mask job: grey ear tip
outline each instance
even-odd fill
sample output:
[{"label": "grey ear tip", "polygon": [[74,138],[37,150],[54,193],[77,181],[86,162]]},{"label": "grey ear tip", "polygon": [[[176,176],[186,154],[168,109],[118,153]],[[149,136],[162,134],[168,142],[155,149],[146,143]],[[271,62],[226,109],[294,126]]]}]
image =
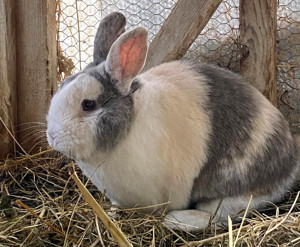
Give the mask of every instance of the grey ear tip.
[{"label": "grey ear tip", "polygon": [[109,19],[113,19],[117,18],[118,19],[122,22],[126,22],[126,17],[120,12],[113,12],[107,15],[102,19],[104,19],[108,20]]},{"label": "grey ear tip", "polygon": [[120,12],[113,12],[110,14],[118,16],[119,18],[126,19],[126,17]]}]

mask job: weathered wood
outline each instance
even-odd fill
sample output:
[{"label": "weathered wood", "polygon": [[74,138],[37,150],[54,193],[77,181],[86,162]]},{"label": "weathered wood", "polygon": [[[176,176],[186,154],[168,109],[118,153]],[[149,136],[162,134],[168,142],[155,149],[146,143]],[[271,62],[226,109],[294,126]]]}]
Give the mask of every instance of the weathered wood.
[{"label": "weathered wood", "polygon": [[[18,54],[17,58],[18,78],[18,124],[22,127],[24,123],[41,122],[45,122],[45,118],[47,113],[51,97],[56,88],[57,82],[57,72],[56,35],[56,28],[55,7],[56,1],[50,0],[36,1],[38,0],[18,0],[16,3],[16,12],[17,32],[18,36],[17,43],[17,50]],[[34,137],[37,137],[37,131],[35,132],[31,129],[32,134],[28,135],[28,131],[23,131],[22,128],[19,132],[18,138],[24,149],[28,151],[34,144]]]},{"label": "weathered wood", "polygon": [[245,77],[249,78],[251,83],[257,88],[275,105],[277,104],[277,87],[276,76],[277,72],[276,55],[276,32],[277,10],[277,0],[240,0],[240,38],[241,44],[247,47],[244,59],[241,62],[241,72]]},{"label": "weathered wood", "polygon": [[16,123],[17,104],[16,103],[17,99],[16,66],[15,28],[14,15],[14,1],[10,0],[0,0],[0,117],[2,121],[0,121],[0,159],[4,159],[8,153],[13,153],[14,149],[14,143],[13,139],[7,130],[6,127],[13,133],[13,127]]},{"label": "weathered wood", "polygon": [[179,0],[176,4],[151,44],[149,48],[147,60],[144,69],[144,71],[159,64],[173,60],[179,59],[184,56],[189,47],[198,36],[205,26],[221,2],[221,0]]}]

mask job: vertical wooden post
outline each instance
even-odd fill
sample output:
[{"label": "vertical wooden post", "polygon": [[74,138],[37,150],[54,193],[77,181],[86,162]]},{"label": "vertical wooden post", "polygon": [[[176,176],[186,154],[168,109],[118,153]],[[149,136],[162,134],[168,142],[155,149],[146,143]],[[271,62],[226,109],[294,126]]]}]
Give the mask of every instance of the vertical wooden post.
[{"label": "vertical wooden post", "polygon": [[277,72],[276,49],[276,32],[277,10],[277,0],[240,0],[240,38],[241,44],[247,46],[247,51],[244,58],[241,62],[241,72],[244,76],[249,78],[251,83],[257,88],[275,105],[277,104],[277,87],[276,76]]},{"label": "vertical wooden post", "polygon": [[[50,0],[16,0],[17,46],[17,57],[18,97],[18,102],[17,106],[18,112],[18,123],[22,128],[22,124],[36,122],[45,122],[45,118],[47,113],[52,94],[54,93],[57,83],[57,65],[56,42],[56,19],[55,15],[56,5],[56,1]],[[28,135],[28,131],[19,131],[18,139],[24,149],[28,151],[35,143],[31,142],[34,140],[33,135]],[[25,141],[31,138],[31,141]],[[33,128],[29,131],[33,132]]]},{"label": "vertical wooden post", "polygon": [[13,0],[0,0],[0,119],[1,117],[0,126],[0,159],[4,159],[8,153],[13,153],[14,149],[14,142],[11,136],[6,128],[13,133],[13,127],[16,123],[17,117],[17,92],[16,69],[16,44],[14,10],[15,6]]}]

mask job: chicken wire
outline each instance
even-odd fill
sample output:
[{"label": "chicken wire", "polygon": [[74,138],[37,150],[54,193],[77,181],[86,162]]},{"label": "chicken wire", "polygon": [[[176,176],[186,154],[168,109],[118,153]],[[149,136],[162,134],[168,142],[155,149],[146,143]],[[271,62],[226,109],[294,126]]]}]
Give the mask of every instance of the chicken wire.
[{"label": "chicken wire", "polygon": [[[147,28],[149,32],[149,42],[151,42],[156,34],[171,11],[177,0],[63,0],[57,0],[57,12],[58,30],[57,37],[58,41],[59,63],[59,80],[63,80],[67,76],[80,70],[86,66],[92,60],[93,48],[93,42],[99,23],[104,16],[115,11],[120,11],[127,17],[127,30],[139,26],[143,26]],[[290,120],[300,134],[300,125],[300,54],[300,0],[279,0],[277,14],[278,18],[277,25],[278,91],[278,96],[281,108]],[[188,59],[212,62],[237,72],[240,70],[241,50],[241,46],[239,43],[239,0],[223,0],[209,22],[199,36],[191,46],[185,56]]]}]

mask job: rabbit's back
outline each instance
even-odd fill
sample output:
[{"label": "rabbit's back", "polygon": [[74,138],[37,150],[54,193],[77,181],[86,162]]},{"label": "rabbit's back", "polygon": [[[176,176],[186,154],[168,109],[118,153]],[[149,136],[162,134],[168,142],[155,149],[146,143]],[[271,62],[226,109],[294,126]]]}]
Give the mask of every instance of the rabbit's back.
[{"label": "rabbit's back", "polygon": [[209,152],[207,161],[195,182],[192,195],[192,201],[205,200],[227,196],[235,196],[243,194],[250,194],[258,196],[271,196],[275,200],[281,197],[285,190],[289,188],[295,177],[298,169],[297,164],[296,149],[287,123],[281,113],[260,93],[246,82],[242,77],[224,69],[210,65],[204,64],[195,69],[206,77],[206,82],[210,89],[209,98],[209,104],[211,112],[211,120],[212,128],[211,137],[209,143]]},{"label": "rabbit's back", "polygon": [[190,205],[203,201],[230,196],[249,194],[262,196],[267,195],[275,199],[280,198],[285,190],[289,188],[296,175],[297,168],[296,149],[287,123],[282,115],[267,99],[240,76],[229,71],[212,65],[204,64],[194,66],[179,62],[171,62],[157,67],[145,73],[143,78],[151,88],[158,88],[157,99],[161,122],[164,127],[164,131],[159,143],[160,156],[173,176],[178,178],[180,173],[193,173],[190,177],[193,182]]}]

